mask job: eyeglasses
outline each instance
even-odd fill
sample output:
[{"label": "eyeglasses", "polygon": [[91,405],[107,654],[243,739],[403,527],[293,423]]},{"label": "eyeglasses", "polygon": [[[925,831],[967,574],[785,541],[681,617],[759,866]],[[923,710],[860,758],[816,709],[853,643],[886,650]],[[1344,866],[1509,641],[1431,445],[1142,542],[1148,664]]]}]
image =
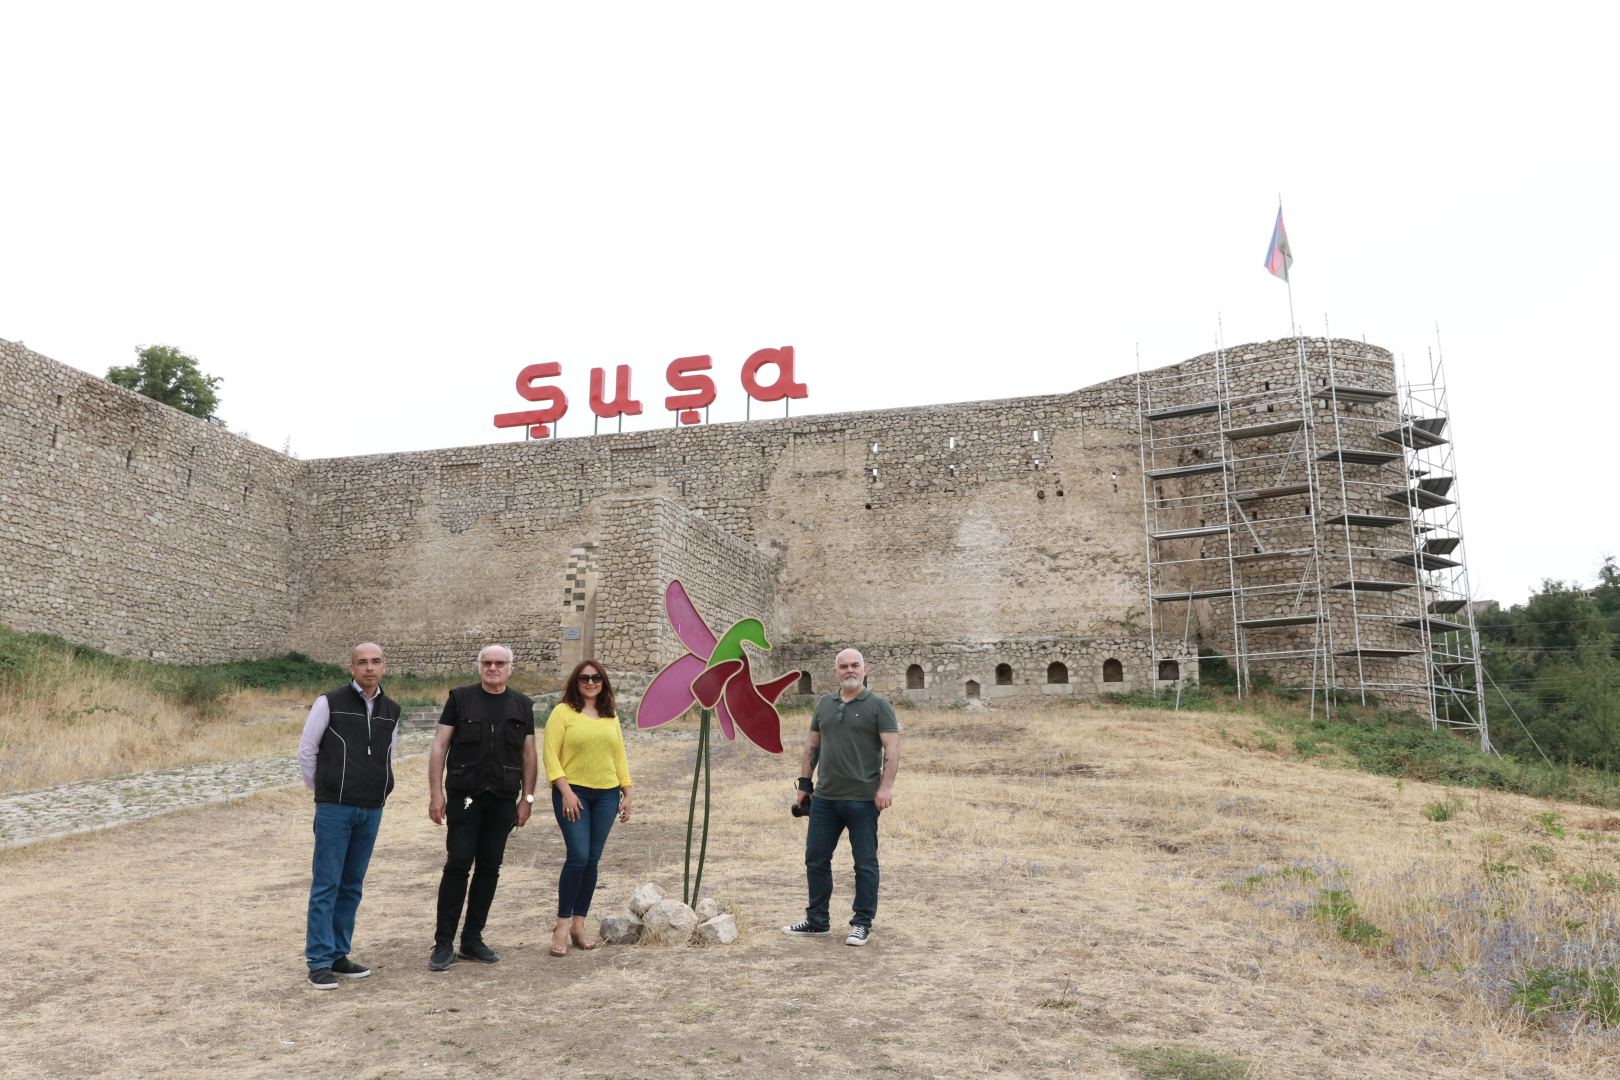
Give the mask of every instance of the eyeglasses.
[{"label": "eyeglasses", "polygon": [[604,681],[603,675],[596,673],[583,673],[577,676],[577,681],[581,683],[600,683]]}]

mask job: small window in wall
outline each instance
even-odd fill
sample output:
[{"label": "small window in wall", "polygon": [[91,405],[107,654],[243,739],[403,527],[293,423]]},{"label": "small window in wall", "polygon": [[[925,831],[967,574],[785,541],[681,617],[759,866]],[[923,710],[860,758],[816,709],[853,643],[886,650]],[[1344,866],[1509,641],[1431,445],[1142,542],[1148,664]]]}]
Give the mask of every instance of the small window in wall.
[{"label": "small window in wall", "polygon": [[1069,682],[1067,667],[1062,662],[1054,662],[1049,665],[1047,673],[1047,683],[1052,684],[1065,684]]},{"label": "small window in wall", "polygon": [[808,695],[813,693],[811,676],[809,672],[802,670],[798,683],[798,693]]},{"label": "small window in wall", "polygon": [[1013,673],[1010,665],[1006,663],[999,663],[995,669],[995,681],[996,685],[1011,685],[1013,681]]},{"label": "small window in wall", "polygon": [[906,671],[906,686],[907,690],[923,689],[925,685],[925,679],[922,667],[916,664],[911,664]]},{"label": "small window in wall", "polygon": [[980,684],[974,680],[968,680],[965,684],[965,694],[968,699],[976,699],[980,698]]},{"label": "small window in wall", "polygon": [[1123,682],[1123,671],[1121,662],[1116,658],[1107,658],[1102,665],[1102,675],[1104,683],[1118,683]]},{"label": "small window in wall", "polygon": [[1168,659],[1159,661],[1158,670],[1158,679],[1162,681],[1179,681],[1179,665],[1177,661]]}]

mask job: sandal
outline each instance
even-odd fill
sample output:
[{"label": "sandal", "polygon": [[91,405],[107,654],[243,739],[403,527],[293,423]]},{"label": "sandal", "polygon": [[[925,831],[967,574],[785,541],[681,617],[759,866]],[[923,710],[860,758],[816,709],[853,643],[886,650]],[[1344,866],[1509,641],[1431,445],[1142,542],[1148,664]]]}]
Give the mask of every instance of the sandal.
[{"label": "sandal", "polygon": [[583,939],[577,936],[571,934],[570,937],[572,944],[583,951],[589,951],[598,947],[600,943],[598,939]]},{"label": "sandal", "polygon": [[568,952],[567,937],[560,946],[555,933],[548,953],[553,957],[565,957]]}]

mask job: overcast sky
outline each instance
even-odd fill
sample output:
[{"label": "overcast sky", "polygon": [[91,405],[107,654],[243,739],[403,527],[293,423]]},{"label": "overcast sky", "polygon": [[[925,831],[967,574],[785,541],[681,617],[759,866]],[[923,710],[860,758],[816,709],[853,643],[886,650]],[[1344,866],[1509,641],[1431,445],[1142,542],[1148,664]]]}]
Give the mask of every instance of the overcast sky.
[{"label": "overcast sky", "polygon": [[505,441],[492,415],[524,407],[513,381],[525,363],[558,361],[571,406],[561,436],[589,433],[588,369],[630,363],[646,412],[626,428],[669,425],[663,369],[677,356],[711,354],[720,390],[713,421],[742,419],[741,362],[758,347],[793,345],[810,397],[795,414],[1064,392],[1211,349],[1288,334],[1287,290],[1261,267],[1280,192],[1294,249],[1294,309],[1305,331],[1368,339],[1422,369],[1441,335],[1476,595],[1518,602],[1544,577],[1590,581],[1603,556],[1619,553],[1614,467],[1620,362],[1620,18],[1611,4],[1139,4],[1016,3],[618,4],[0,0],[0,335],[97,375],[152,342],[179,346],[224,380],[222,414],[233,429],[306,458]]}]

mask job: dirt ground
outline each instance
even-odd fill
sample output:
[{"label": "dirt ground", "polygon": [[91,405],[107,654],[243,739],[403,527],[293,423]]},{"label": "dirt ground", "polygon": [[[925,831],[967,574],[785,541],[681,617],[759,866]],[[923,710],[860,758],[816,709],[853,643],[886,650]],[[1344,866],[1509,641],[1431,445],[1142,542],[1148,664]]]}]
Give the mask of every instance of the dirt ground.
[{"label": "dirt ground", "polygon": [[[1254,1077],[1600,1077],[1620,1074],[1620,1044],[1605,1035],[1526,1025],[1499,1007],[1220,888],[1256,867],[1300,859],[1445,859],[1452,842],[1417,810],[1441,790],[1246,751],[1231,744],[1206,717],[1071,709],[1034,713],[906,713],[896,805],[883,816],[881,906],[870,946],[785,938],[777,928],[802,916],[804,822],[787,814],[797,732],[781,758],[723,743],[714,760],[714,818],[704,890],[734,904],[743,935],[733,946],[671,950],[615,946],[553,960],[546,952],[562,844],[548,813],[513,835],[486,939],[502,954],[501,963],[426,970],[443,834],[427,819],[424,758],[405,763],[370,868],[353,951],[375,974],[322,994],[307,989],[302,954],[312,808],[301,789],[282,790],[98,833],[0,853],[0,902],[14,928],[0,939],[0,1072],[7,1076],[454,1077],[561,1075],[582,1078],[881,1076],[1139,1077],[1128,1050],[1167,1044],[1243,1060]],[[631,736],[637,815],[609,838],[594,915],[607,914],[647,879],[677,893],[694,732]],[[1496,830],[1534,819],[1548,804],[1493,795]],[[852,893],[846,846],[839,849],[833,915],[841,923]]]}]

